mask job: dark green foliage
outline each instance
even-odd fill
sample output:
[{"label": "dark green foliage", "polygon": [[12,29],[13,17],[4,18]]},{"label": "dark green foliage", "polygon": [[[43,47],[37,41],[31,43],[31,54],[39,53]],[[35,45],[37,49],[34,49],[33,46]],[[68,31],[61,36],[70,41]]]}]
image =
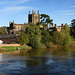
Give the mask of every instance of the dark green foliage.
[{"label": "dark green foliage", "polygon": [[42,33],[42,42],[45,43],[50,42],[50,38],[51,40],[50,35],[48,31],[42,31],[41,35]]},{"label": "dark green foliage", "polygon": [[75,19],[74,19],[70,22],[72,22],[71,25],[72,26],[71,29],[71,34],[75,39]]},{"label": "dark green foliage", "polygon": [[41,22],[40,22],[43,26],[43,30],[45,30],[45,29],[48,25],[49,24],[53,26],[53,22],[52,24],[53,20],[51,19],[50,19],[49,15],[43,14],[40,15],[41,17],[40,16]]},{"label": "dark green foliage", "polygon": [[34,24],[29,24],[31,25],[26,28],[26,32],[29,38],[29,44],[34,48],[36,48],[40,46],[41,42],[41,31],[38,26],[37,26]]},{"label": "dark green foliage", "polygon": [[22,32],[22,34],[21,32],[18,38],[18,42],[22,45],[30,43],[29,42],[29,41],[28,37],[26,33]]}]

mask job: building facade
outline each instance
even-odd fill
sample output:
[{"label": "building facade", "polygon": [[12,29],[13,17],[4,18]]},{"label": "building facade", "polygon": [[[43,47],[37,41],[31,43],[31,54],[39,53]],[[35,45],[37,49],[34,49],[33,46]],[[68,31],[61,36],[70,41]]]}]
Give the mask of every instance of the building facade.
[{"label": "building facade", "polygon": [[33,9],[32,14],[31,14],[29,10],[28,21],[28,23],[32,23],[36,24],[36,23],[40,22],[40,16],[39,11],[38,11],[37,15]]},{"label": "building facade", "polygon": [[13,22],[9,22],[9,25],[11,25],[7,28],[8,34],[17,34],[22,30],[29,25],[29,23],[32,23],[37,24],[35,23],[40,22],[40,19],[39,10],[37,14],[34,12],[34,9],[31,14],[29,10],[28,19],[28,23],[27,24],[18,24],[14,23],[14,20]]}]

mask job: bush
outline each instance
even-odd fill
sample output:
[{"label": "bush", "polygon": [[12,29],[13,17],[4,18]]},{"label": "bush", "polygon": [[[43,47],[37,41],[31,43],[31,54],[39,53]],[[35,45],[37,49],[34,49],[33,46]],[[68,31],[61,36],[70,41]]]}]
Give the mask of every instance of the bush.
[{"label": "bush", "polygon": [[66,23],[61,32],[55,31],[53,34],[53,40],[52,41],[57,44],[65,46],[69,46],[70,44],[70,38],[71,40],[70,35],[70,30],[68,25]]},{"label": "bush", "polygon": [[29,42],[29,41],[28,37],[26,33],[22,32],[19,36],[18,38],[18,42],[22,45],[30,43]]},{"label": "bush", "polygon": [[26,32],[28,36],[29,40],[29,44],[34,48],[36,48],[40,46],[41,42],[41,31],[38,26],[37,26],[34,24],[30,24],[30,26],[26,27]]},{"label": "bush", "polygon": [[41,35],[42,33],[42,43],[46,43],[50,42],[51,38],[49,32],[47,31],[42,31]]},{"label": "bush", "polygon": [[57,44],[63,45],[64,44],[65,34],[61,33],[57,31],[56,30],[53,34],[53,42]]}]

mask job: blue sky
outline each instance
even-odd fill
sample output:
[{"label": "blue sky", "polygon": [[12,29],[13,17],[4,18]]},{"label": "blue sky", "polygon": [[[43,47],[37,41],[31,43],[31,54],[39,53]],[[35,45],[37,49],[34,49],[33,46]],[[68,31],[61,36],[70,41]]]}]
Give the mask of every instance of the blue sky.
[{"label": "blue sky", "polygon": [[13,21],[14,19],[15,23],[27,23],[28,21],[28,15],[29,9],[32,13],[32,10],[35,10],[37,14],[38,9],[40,12],[40,14],[48,14],[51,18],[52,20],[53,18],[53,23],[59,25],[61,25],[61,23],[65,24],[66,23],[70,24],[72,19],[75,19],[75,0],[0,0],[0,27],[3,26],[9,26],[9,21]]}]

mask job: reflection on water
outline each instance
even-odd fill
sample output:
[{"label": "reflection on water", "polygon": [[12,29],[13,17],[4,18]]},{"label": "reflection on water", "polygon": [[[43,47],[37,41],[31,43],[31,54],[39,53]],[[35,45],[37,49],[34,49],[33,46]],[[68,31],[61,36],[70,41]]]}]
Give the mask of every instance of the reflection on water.
[{"label": "reflection on water", "polygon": [[50,48],[48,49],[34,49],[28,52],[22,52],[22,50],[19,54],[9,55],[0,55],[0,75],[75,75],[75,48]]}]

